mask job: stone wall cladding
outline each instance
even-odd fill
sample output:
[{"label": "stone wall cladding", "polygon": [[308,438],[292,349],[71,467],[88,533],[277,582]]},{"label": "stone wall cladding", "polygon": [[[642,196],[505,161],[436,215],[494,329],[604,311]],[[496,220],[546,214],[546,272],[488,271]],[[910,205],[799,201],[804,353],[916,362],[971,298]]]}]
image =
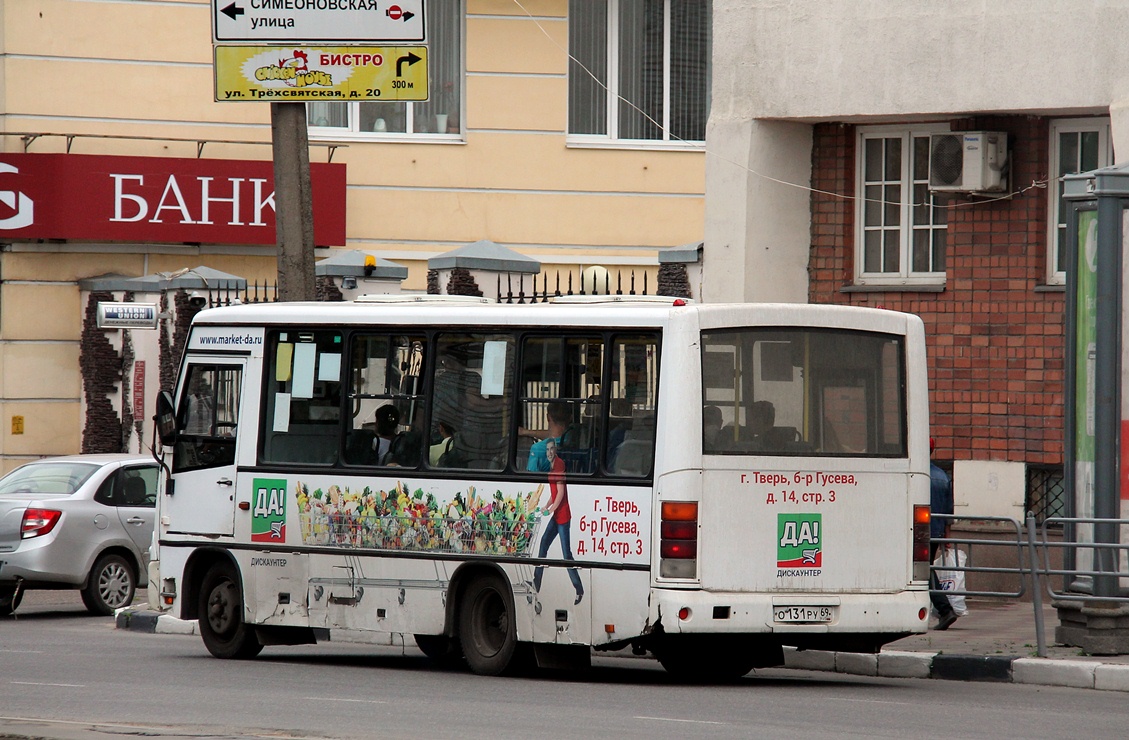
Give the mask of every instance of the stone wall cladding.
[{"label": "stone wall cladding", "polygon": [[451,270],[446,291],[448,295],[459,295],[481,297],[484,295],[470,272],[467,268],[456,267]]},{"label": "stone wall cladding", "polygon": [[[160,318],[158,322],[158,333],[159,375],[160,389],[172,393],[175,387],[175,380],[179,358],[172,355],[172,343],[169,326],[172,322],[168,319]],[[160,299],[160,315],[167,315],[170,309],[168,296],[168,292],[162,292]]]},{"label": "stone wall cladding", "polygon": [[674,264],[664,263],[659,267],[658,278],[657,295],[685,298],[689,299],[693,297],[685,264],[678,263]]},{"label": "stone wall cladding", "polygon": [[[932,435],[936,440],[939,458],[1062,464],[1065,292],[1035,290],[1046,283],[1048,196],[1045,188],[1032,188],[1009,199],[954,208],[949,213],[947,245],[947,279],[943,293],[918,291],[843,292],[854,283],[855,201],[813,192],[808,298],[812,302],[885,307],[917,314],[924,320],[927,334]],[[1016,191],[1048,176],[1049,120],[1031,116],[994,116],[953,121],[953,130],[997,130],[1009,133],[1011,154],[1010,190]],[[817,191],[854,195],[856,129],[851,125],[821,124],[814,126],[812,187]],[[957,194],[950,203],[973,202]]]},{"label": "stone wall cladding", "polygon": [[80,352],[80,365],[86,409],[85,421],[82,433],[81,453],[120,453],[123,434],[122,422],[110,401],[110,396],[117,393],[122,379],[122,357],[113,347],[105,332],[97,327],[97,311],[99,302],[116,300],[110,291],[92,291],[89,296],[82,328]]},{"label": "stone wall cladding", "polygon": [[316,279],[316,300],[326,302],[340,302],[344,300],[343,294],[331,277],[321,276]]}]

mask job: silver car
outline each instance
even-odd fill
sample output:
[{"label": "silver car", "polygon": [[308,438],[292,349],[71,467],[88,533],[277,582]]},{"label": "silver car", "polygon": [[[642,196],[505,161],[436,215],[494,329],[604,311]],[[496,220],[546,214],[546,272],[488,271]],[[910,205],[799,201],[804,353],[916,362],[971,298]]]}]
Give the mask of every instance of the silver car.
[{"label": "silver car", "polygon": [[61,456],[28,463],[0,478],[0,616],[10,615],[19,605],[23,592],[29,589],[80,589],[84,604],[91,613],[106,615],[132,602],[139,579],[147,571],[160,469],[154,459],[135,454]]}]

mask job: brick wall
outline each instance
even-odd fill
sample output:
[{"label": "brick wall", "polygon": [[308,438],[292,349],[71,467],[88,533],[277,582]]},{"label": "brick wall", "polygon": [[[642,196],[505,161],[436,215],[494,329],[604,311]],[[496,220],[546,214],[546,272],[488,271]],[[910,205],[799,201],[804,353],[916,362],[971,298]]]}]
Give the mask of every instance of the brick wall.
[{"label": "brick wall", "polygon": [[[1065,292],[1038,289],[1045,285],[1047,250],[1047,190],[1037,186],[1006,200],[952,208],[949,213],[946,262],[947,278],[943,292],[905,291],[845,292],[853,284],[855,201],[819,192],[854,195],[856,130],[847,124],[820,124],[814,128],[812,218],[809,301],[883,307],[917,314],[923,319],[927,333],[932,436],[937,440],[937,458],[1061,464],[1063,456],[1063,356]],[[953,130],[997,130],[1009,133],[1011,154],[1010,188],[1016,191],[1048,177],[1048,120],[1024,115],[955,120]],[[951,203],[974,202],[956,194]]]}]

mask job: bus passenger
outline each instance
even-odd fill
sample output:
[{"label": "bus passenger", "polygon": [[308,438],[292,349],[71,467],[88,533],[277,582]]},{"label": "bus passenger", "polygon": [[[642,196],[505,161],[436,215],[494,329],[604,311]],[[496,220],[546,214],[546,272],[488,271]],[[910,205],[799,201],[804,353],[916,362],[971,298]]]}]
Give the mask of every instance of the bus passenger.
[{"label": "bus passenger", "polygon": [[704,451],[708,452],[716,450],[721,447],[723,442],[721,432],[723,424],[723,416],[720,408],[714,405],[708,405],[703,408],[703,447]]},{"label": "bus passenger", "polygon": [[390,451],[392,443],[397,434],[399,418],[399,411],[391,404],[385,404],[378,408],[375,415],[376,427],[376,436],[373,443],[377,464],[387,464],[386,459]]}]

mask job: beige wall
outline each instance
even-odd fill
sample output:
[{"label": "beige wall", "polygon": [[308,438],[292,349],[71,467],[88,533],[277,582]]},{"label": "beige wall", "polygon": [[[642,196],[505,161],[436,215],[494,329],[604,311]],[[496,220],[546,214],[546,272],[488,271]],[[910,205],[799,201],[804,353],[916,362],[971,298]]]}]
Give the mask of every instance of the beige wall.
[{"label": "beige wall", "polygon": [[[373,251],[409,268],[403,290],[425,290],[428,258],[485,238],[542,259],[548,273],[595,264],[656,273],[658,249],[702,240],[704,224],[705,153],[700,150],[667,151],[577,148],[566,144],[568,0],[525,0],[520,9],[510,0],[466,0],[465,138],[459,142],[400,143],[326,139],[311,142],[311,161],[327,162],[329,146],[339,144],[332,161],[347,164],[347,243],[341,247]],[[0,3],[0,68],[1,132],[39,134],[25,149],[35,154],[67,151],[69,133],[71,153],[195,158],[198,141],[205,141],[203,157],[270,159],[269,104],[213,102],[209,0],[131,1],[23,0]],[[78,280],[111,273],[133,276],[204,265],[253,280],[274,282],[278,267],[272,249],[229,249],[224,246],[54,244],[22,244],[0,254],[1,470],[26,456],[78,451],[82,409],[77,362],[83,315]],[[24,151],[24,140],[13,134],[0,138],[4,152]],[[25,414],[25,435],[10,436],[11,415]]]}]

